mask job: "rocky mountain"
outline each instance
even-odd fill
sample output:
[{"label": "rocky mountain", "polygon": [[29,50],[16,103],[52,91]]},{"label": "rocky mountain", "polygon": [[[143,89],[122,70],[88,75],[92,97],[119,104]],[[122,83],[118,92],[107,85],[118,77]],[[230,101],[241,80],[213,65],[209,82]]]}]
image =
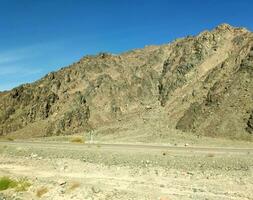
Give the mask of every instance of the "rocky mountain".
[{"label": "rocky mountain", "polygon": [[166,113],[165,119],[170,127],[186,132],[192,132],[200,135],[230,137],[236,138],[242,135],[247,137],[253,133],[253,33],[243,28],[236,28],[226,24],[223,24],[210,31],[205,31],[196,36],[189,36],[161,46],[148,46],[142,49],[138,49],[117,55],[102,53],[95,56],[85,56],[80,61],[58,71],[50,73],[41,79],[31,84],[22,85],[10,91],[0,93],[0,135],[11,135],[23,130],[27,137],[34,136],[44,136],[75,133],[85,131],[121,120],[127,115],[131,114],[133,120],[141,113],[148,109],[156,110],[163,108]]}]

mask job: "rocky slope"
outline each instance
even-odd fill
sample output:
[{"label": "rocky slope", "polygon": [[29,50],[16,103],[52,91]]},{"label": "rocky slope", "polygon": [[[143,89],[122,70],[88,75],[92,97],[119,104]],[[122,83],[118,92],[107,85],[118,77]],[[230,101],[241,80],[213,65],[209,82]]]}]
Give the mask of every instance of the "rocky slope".
[{"label": "rocky slope", "polygon": [[170,128],[175,128],[187,132],[193,132],[200,135],[233,137],[234,138],[247,137],[253,133],[253,33],[243,28],[236,28],[223,24],[211,31],[205,31],[194,37],[190,36],[176,40],[171,43],[160,46],[149,46],[142,49],[138,49],[118,55],[104,53],[94,56],[86,56],[76,63],[59,71],[50,73],[43,78],[33,83],[20,86],[10,91],[0,93],[0,135],[9,135],[23,132],[26,137],[77,133],[91,129],[121,120],[127,115],[131,114],[133,120],[146,110],[152,109],[154,111],[163,108],[167,114],[166,119]]}]

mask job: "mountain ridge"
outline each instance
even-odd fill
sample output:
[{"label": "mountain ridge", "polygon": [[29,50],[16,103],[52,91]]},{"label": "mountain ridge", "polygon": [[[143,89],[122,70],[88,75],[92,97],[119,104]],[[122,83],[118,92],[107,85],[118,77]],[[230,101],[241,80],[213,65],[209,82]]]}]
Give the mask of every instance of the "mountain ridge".
[{"label": "mountain ridge", "polygon": [[[142,113],[149,108],[155,110],[162,107],[167,114],[168,127],[175,128],[185,132],[192,132],[196,134],[218,137],[225,137],[240,138],[242,134],[246,138],[253,133],[253,71],[253,33],[244,28],[235,28],[227,24],[222,24],[211,31],[204,31],[197,35],[178,39],[170,43],[158,46],[148,46],[142,49],[136,49],[117,55],[106,53],[101,53],[95,56],[85,56],[75,63],[56,72],[52,72],[34,83],[22,85],[9,91],[0,92],[0,135],[8,135],[17,134],[21,129],[25,130],[29,128],[36,133],[27,133],[26,137],[68,134],[86,131],[119,120],[124,116],[133,113]],[[132,120],[139,115],[135,114]]]}]

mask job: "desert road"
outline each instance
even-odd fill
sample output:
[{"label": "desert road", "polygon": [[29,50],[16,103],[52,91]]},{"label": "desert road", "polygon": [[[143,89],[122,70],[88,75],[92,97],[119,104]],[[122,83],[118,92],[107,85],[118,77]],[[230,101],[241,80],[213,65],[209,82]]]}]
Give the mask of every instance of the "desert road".
[{"label": "desert road", "polygon": [[145,150],[143,151],[155,150],[180,151],[187,152],[220,153],[244,153],[253,153],[253,147],[251,148],[244,148],[222,147],[208,147],[186,146],[171,146],[163,144],[164,145],[144,144],[118,144],[112,143],[114,144],[106,143],[91,143],[93,144],[87,143],[84,144],[80,143],[58,142],[30,141],[0,141],[0,145],[7,145],[19,147],[27,147],[51,149],[70,149],[75,150],[73,149],[83,150],[87,148],[94,147],[99,147],[100,149],[109,150],[122,150],[126,151],[131,150]]}]

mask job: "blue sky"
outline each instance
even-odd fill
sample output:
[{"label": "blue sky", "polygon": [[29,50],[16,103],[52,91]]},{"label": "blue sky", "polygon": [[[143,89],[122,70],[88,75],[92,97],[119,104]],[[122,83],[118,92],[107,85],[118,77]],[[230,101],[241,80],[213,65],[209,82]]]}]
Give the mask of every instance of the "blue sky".
[{"label": "blue sky", "polygon": [[76,61],[86,54],[95,54],[102,51],[107,51],[113,53],[118,53],[129,50],[133,48],[140,48],[146,45],[167,43],[176,38],[188,35],[194,35],[204,30],[213,28],[221,23],[228,23],[235,26],[243,26],[253,31],[253,17],[252,12],[253,4],[252,0],[179,0],[77,0],[0,0],[0,90],[5,90],[10,89],[22,83],[31,82],[40,78],[47,73],[68,65]]}]

